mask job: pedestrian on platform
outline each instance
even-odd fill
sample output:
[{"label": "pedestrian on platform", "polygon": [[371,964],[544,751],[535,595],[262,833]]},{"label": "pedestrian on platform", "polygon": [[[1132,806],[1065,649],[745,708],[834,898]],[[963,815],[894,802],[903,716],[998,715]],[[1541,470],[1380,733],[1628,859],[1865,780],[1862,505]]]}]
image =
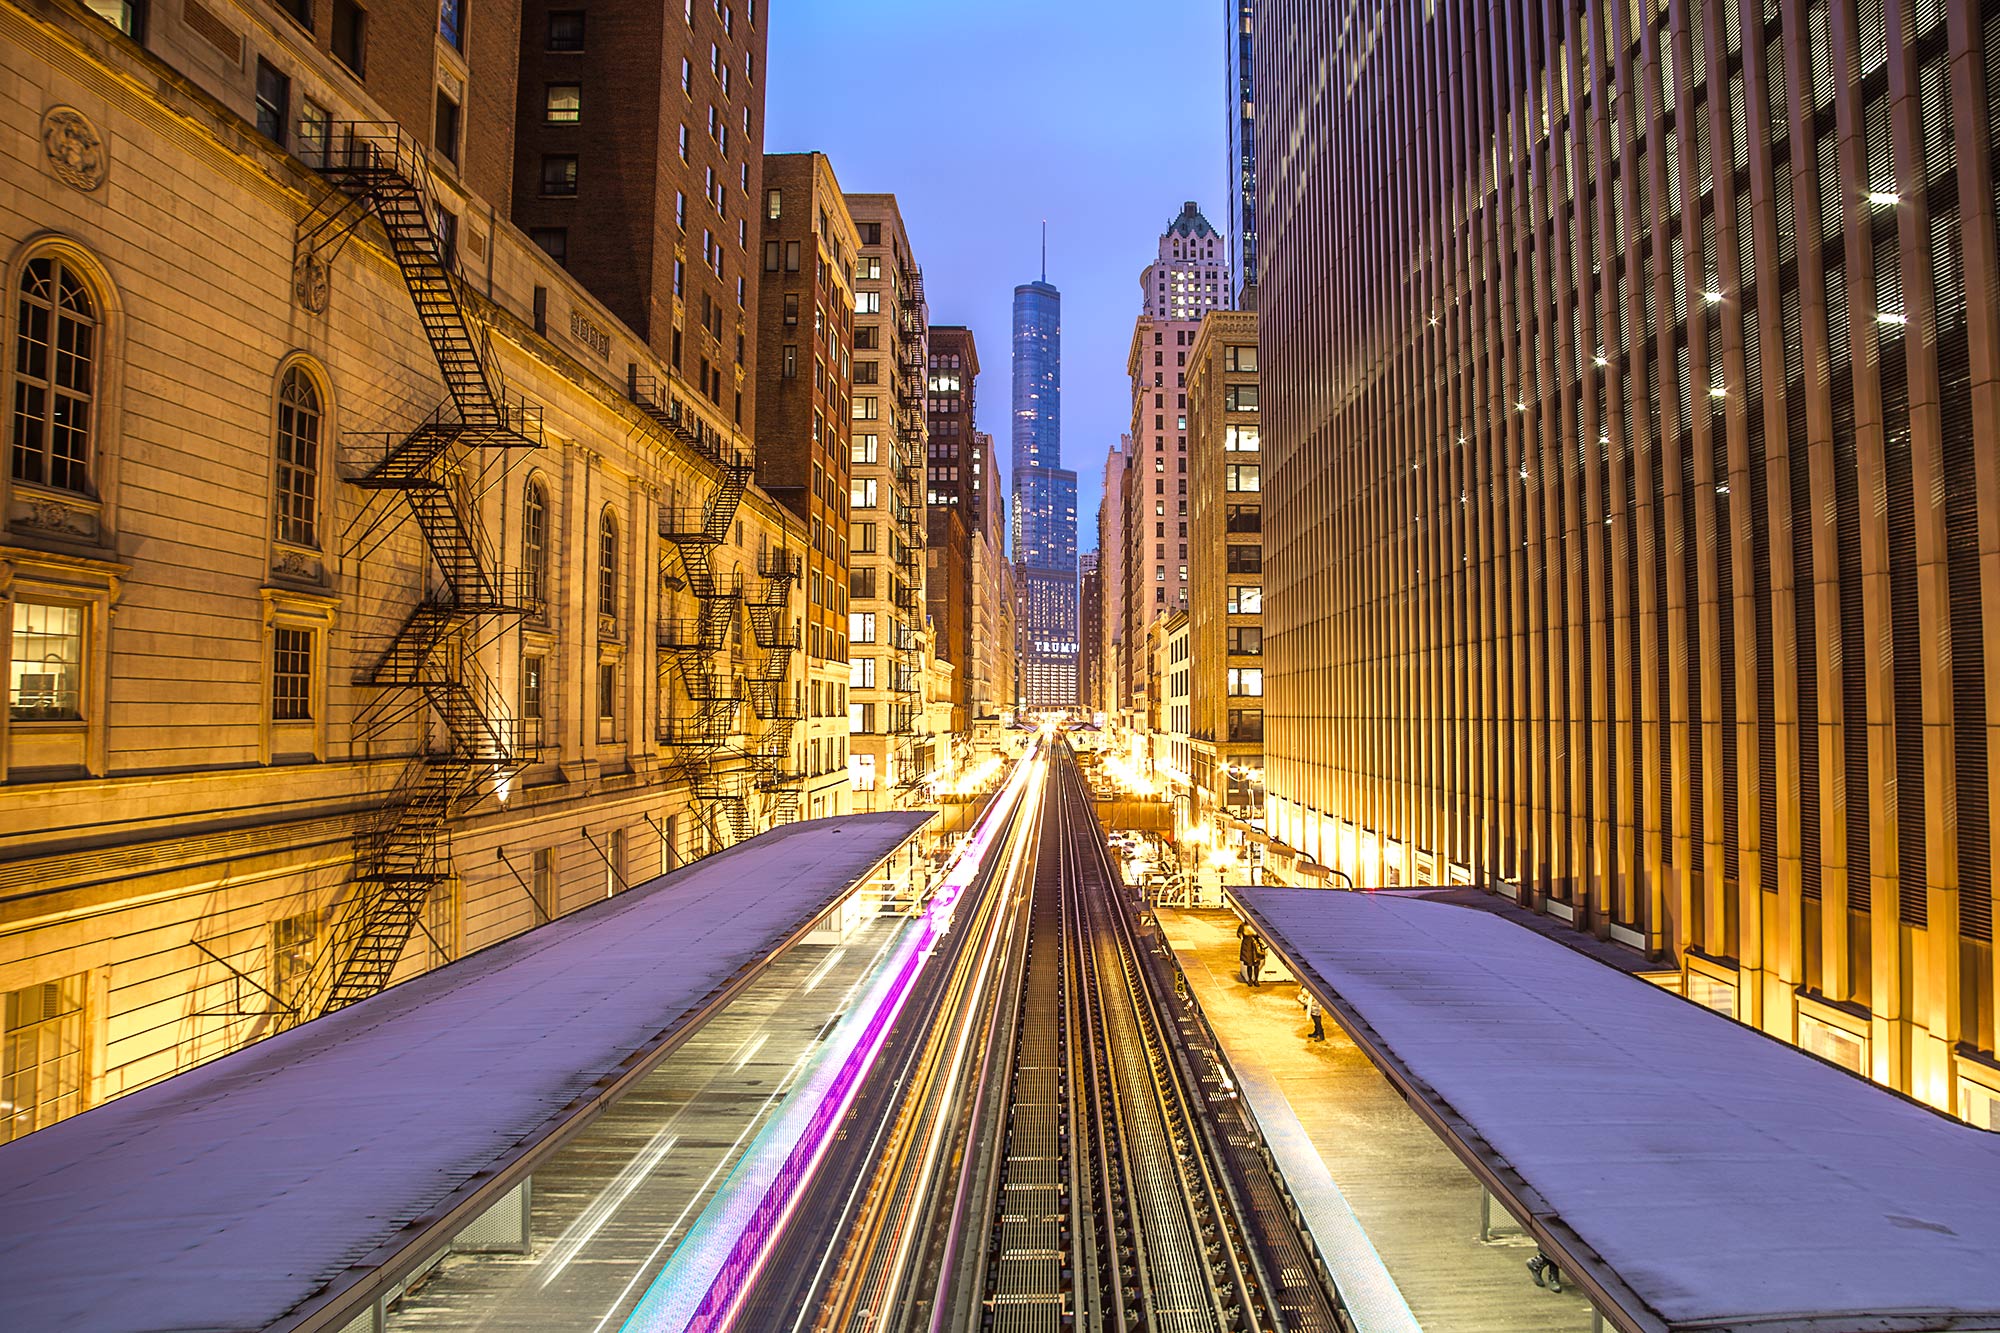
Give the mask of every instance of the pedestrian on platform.
[{"label": "pedestrian on platform", "polygon": [[1315,995],[1305,988],[1301,988],[1302,1003],[1313,1025],[1309,1039],[1315,1041],[1324,1041],[1323,1020],[1321,1007]]},{"label": "pedestrian on platform", "polygon": [[1250,930],[1246,924],[1239,931],[1240,941],[1239,956],[1242,966],[1242,974],[1245,983],[1253,987],[1259,984],[1258,974],[1261,967],[1260,948],[1259,941],[1254,931]]}]

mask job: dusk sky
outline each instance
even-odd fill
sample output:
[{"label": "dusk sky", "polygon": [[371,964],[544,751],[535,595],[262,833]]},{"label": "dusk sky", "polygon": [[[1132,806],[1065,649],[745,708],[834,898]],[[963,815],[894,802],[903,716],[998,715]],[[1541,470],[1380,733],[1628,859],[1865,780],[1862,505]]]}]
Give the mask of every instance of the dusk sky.
[{"label": "dusk sky", "polygon": [[1079,472],[1079,550],[1093,549],[1104,457],[1130,419],[1126,353],[1140,300],[1139,275],[1184,200],[1195,199],[1217,229],[1225,229],[1225,9],[1219,0],[1021,0],[1011,5],[939,5],[933,0],[867,0],[838,6],[815,0],[774,0],[771,16],[766,151],[827,153],[845,190],[897,194],[925,280],[931,323],[969,325],[981,349],[978,424],[995,436],[1003,469],[1009,456],[1011,290],[1038,275],[1041,220],[1049,221],[1049,279],[1063,294],[1062,464]]}]

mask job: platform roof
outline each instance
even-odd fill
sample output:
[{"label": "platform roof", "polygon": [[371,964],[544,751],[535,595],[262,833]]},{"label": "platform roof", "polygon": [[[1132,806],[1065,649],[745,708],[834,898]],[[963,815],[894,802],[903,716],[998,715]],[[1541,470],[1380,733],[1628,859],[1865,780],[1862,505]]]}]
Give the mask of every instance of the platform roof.
[{"label": "platform roof", "polygon": [[1379,1068],[1594,1297],[1605,1316],[1628,1330],[1805,1331],[2000,1329],[2000,1136],[1962,1124],[1493,914],[1415,895],[1253,887],[1235,891],[1251,918]]},{"label": "platform roof", "polygon": [[621,1087],[653,1065],[932,818],[928,811],[844,816],[789,824],[412,980],[365,1001],[0,1147],[0,1328],[26,1331],[257,1330],[319,1310],[413,1245],[439,1243],[498,1192],[508,1170],[587,1119]]}]

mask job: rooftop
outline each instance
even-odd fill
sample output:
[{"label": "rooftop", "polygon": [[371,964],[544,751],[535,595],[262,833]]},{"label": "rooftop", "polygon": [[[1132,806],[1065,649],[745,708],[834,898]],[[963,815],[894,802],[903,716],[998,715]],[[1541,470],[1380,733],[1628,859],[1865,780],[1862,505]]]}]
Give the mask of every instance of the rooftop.
[{"label": "rooftop", "polygon": [[14,1330],[259,1330],[346,1291],[443,1224],[475,1213],[505,1171],[601,1109],[618,1087],[657,1063],[776,952],[789,945],[913,835],[932,815],[896,812],[792,823],[395,987],[382,994],[0,1147],[0,1327]]},{"label": "rooftop", "polygon": [[1486,911],[1400,893],[1258,888],[1233,891],[1279,952],[1403,1095],[1621,1328],[1672,1333],[1700,1328],[1781,1332],[2000,1328],[2000,1136],[1969,1127]]}]

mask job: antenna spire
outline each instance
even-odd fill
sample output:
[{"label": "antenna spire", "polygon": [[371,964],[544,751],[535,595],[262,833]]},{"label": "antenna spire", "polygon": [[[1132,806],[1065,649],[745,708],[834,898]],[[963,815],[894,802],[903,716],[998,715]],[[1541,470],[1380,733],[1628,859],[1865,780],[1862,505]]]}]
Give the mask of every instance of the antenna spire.
[{"label": "antenna spire", "polygon": [[1042,222],[1041,257],[1041,281],[1046,284],[1047,236],[1047,221],[1045,217]]}]

